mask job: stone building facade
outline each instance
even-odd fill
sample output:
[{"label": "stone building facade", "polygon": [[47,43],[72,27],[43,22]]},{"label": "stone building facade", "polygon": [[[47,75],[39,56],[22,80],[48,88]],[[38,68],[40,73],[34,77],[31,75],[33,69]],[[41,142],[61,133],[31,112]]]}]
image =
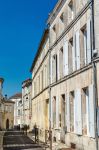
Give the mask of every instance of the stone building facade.
[{"label": "stone building facade", "polygon": [[23,120],[22,118],[23,122],[23,125],[27,125],[29,128],[30,129],[31,124],[32,110],[31,94],[32,82],[32,80],[30,79],[25,80],[22,84],[22,101],[23,107],[22,105],[23,115]]},{"label": "stone building facade", "polygon": [[43,141],[45,140],[45,130],[48,130],[49,128],[49,43],[48,30],[45,30],[40,43],[37,54],[34,60],[31,68],[32,76],[32,120],[31,125],[32,123],[32,129],[34,125],[38,125],[37,126],[39,129],[39,134]]},{"label": "stone building facade", "polygon": [[2,92],[4,79],[2,78],[0,78],[0,130],[7,129],[13,129],[14,125],[14,102],[7,99],[7,96],[3,97],[3,96]]},{"label": "stone building facade", "polygon": [[[96,109],[94,109],[95,103],[95,82],[94,77],[97,76],[97,84],[98,80],[99,74],[98,76],[99,65],[98,61],[99,51],[99,22],[95,21],[99,19],[99,1],[97,0],[92,1],[90,0],[59,0],[54,9],[50,15],[48,21],[49,29],[50,53],[51,57],[50,62],[50,75],[51,80],[50,84],[51,88],[51,114],[50,118],[51,122],[51,127],[53,132],[53,136],[56,141],[60,141],[65,143],[69,146],[74,145],[78,149],[82,149],[86,150],[89,149],[91,150],[96,149],[95,140],[96,135],[95,128],[95,113]],[[97,71],[95,72],[98,74],[94,74],[93,62]]]},{"label": "stone building facade", "polygon": [[22,103],[22,93],[18,93],[14,95],[9,98],[10,100],[14,102],[14,126],[15,128],[19,126],[21,127],[23,123],[23,113],[22,106],[23,108]]},{"label": "stone building facade", "polygon": [[[57,142],[62,142],[69,146],[73,146],[81,150],[85,150],[89,149],[91,150],[96,149],[96,103],[98,108],[99,94],[99,87],[98,83],[99,73],[99,21],[98,23],[99,15],[99,0],[59,0],[50,15],[47,22],[48,26],[48,30],[46,30],[41,41],[38,51],[31,68],[32,76],[32,124],[36,124],[43,131],[46,129],[44,121],[44,118],[49,119],[49,126],[52,131],[53,135],[53,140]],[[44,114],[45,110],[48,106],[49,113]],[[45,68],[46,64],[48,64],[48,72]],[[47,86],[44,86],[47,79],[48,81]],[[47,106],[45,101],[49,102]]]},{"label": "stone building facade", "polygon": [[13,129],[14,127],[14,102],[4,98],[2,100],[2,105],[3,103],[2,108],[2,129]]}]

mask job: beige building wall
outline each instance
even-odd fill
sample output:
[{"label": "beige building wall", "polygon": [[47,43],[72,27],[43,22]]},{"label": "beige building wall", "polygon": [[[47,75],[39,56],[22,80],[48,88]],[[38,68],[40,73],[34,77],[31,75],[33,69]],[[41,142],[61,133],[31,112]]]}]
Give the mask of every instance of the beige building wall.
[{"label": "beige building wall", "polygon": [[31,128],[32,130],[35,124],[36,124],[39,129],[39,135],[42,140],[45,141],[45,130],[48,130],[49,128],[49,91],[48,93],[49,89],[49,51],[48,53],[49,48],[49,44],[48,31],[46,30],[41,41],[41,42],[40,46],[38,50],[37,56],[34,61],[32,68],[32,101],[32,115]]},{"label": "beige building wall", "polygon": [[[71,0],[63,1],[59,0],[56,5],[49,17],[48,21],[50,33],[50,40],[51,58],[50,62],[51,68],[50,72],[51,74],[51,114],[50,118],[51,122],[51,126],[53,133],[53,140],[59,142],[65,142],[68,146],[75,145],[77,149],[92,149],[90,150],[96,149],[95,142],[95,133],[94,126],[95,128],[94,107],[94,81],[92,64],[91,60],[92,54],[92,50],[91,46],[92,42],[92,24],[91,20],[92,18],[91,5],[91,1],[75,0]],[[95,0],[95,31],[96,53],[99,49],[98,42],[98,34],[99,36],[98,27],[99,25],[97,21],[99,17],[98,8],[98,2],[99,1]],[[96,61],[97,71],[97,81],[98,79],[98,61]],[[97,53],[97,57],[98,55],[99,53]],[[98,86],[98,80],[97,83]]]},{"label": "beige building wall", "polygon": [[32,80],[30,79],[25,80],[22,84],[22,112],[23,116],[22,119],[23,125],[27,125],[29,127],[29,131],[31,129],[31,125],[32,111],[32,103],[31,99],[32,85]]},{"label": "beige building wall", "polygon": [[3,100],[4,108],[4,110],[2,114],[3,118],[2,116],[2,125],[3,123],[2,129],[13,129],[14,127],[14,102],[6,100]]}]

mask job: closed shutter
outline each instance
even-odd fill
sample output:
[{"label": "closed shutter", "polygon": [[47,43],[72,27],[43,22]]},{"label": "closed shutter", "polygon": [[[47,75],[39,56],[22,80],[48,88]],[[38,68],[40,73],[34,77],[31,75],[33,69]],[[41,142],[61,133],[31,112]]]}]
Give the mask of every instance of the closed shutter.
[{"label": "closed shutter", "polygon": [[69,94],[68,92],[66,98],[67,104],[67,108],[66,121],[67,128],[67,132],[70,132],[70,101]]},{"label": "closed shutter", "polygon": [[51,113],[50,111],[51,119],[51,127],[53,127],[53,98],[51,96],[51,104],[50,102],[51,107],[50,105],[51,109],[50,107]]},{"label": "closed shutter", "polygon": [[95,120],[94,115],[94,105],[93,96],[94,98],[93,91],[94,93],[93,89],[93,85],[90,85],[89,88],[89,131],[90,137],[96,138],[95,137],[95,125],[94,120],[95,122],[94,118]]},{"label": "closed shutter", "polygon": [[76,34],[76,54],[77,58],[76,56],[77,64],[77,69],[80,69],[80,40],[79,31],[77,31]]},{"label": "closed shutter", "polygon": [[56,127],[58,130],[59,126],[59,99],[57,95],[56,100]]},{"label": "closed shutter", "polygon": [[98,137],[99,135],[99,106],[98,109],[98,113],[97,117],[98,123]]},{"label": "closed shutter", "polygon": [[50,73],[51,77],[50,76],[51,79],[51,84],[52,82],[52,55],[51,57],[50,63],[51,65],[50,69],[51,75]]},{"label": "closed shutter", "polygon": [[87,22],[87,59],[88,65],[91,61],[91,25],[90,18]]},{"label": "closed shutter", "polygon": [[68,15],[67,11],[69,10],[65,9],[64,16],[63,15],[64,19],[65,28],[67,26],[68,20]]},{"label": "closed shutter", "polygon": [[73,66],[73,71],[77,70],[76,69],[76,39],[74,34],[73,41],[73,45],[72,54]]},{"label": "closed shutter", "polygon": [[59,66],[59,52],[58,50],[57,57],[57,73],[58,81],[60,79]]},{"label": "closed shutter", "polygon": [[68,75],[68,41],[66,41],[64,40],[63,55],[64,61],[64,76],[67,75]]},{"label": "closed shutter", "polygon": [[81,90],[79,89],[78,88],[75,92],[75,101],[74,105],[75,115],[75,131],[78,135],[82,135],[82,118],[81,105]]}]

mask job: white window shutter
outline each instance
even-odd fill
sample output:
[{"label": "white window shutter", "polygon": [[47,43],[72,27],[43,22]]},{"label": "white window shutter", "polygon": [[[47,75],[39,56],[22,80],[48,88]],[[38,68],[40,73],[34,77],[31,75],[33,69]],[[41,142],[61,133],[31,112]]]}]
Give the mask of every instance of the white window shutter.
[{"label": "white window shutter", "polygon": [[82,118],[81,105],[81,90],[79,89],[78,88],[75,92],[75,104],[74,102],[75,106],[74,109],[75,107],[75,131],[78,135],[82,135]]},{"label": "white window shutter", "polygon": [[98,137],[99,135],[99,106],[98,109],[98,113],[97,117],[98,123]]},{"label": "white window shutter", "polygon": [[94,102],[93,97],[94,97],[93,93],[94,95],[93,91],[94,93],[93,85],[90,85],[89,88],[89,131],[90,137],[96,138],[95,137],[95,125],[94,120],[95,122],[94,118],[95,120],[94,115],[95,115],[94,110]]},{"label": "white window shutter", "polygon": [[67,93],[66,100],[67,107],[65,108],[67,108],[66,121],[67,128],[67,132],[70,132],[70,102],[69,93]]},{"label": "white window shutter", "polygon": [[57,53],[57,73],[58,81],[60,79],[59,66],[59,50]]},{"label": "white window shutter", "polygon": [[73,71],[77,70],[76,69],[76,53],[75,55],[76,49],[76,39],[74,34],[73,41],[73,45],[74,45],[72,50],[72,54],[73,66]]},{"label": "white window shutter", "polygon": [[58,130],[59,126],[59,99],[57,95],[56,100],[56,127]]},{"label": "white window shutter", "polygon": [[51,110],[50,114],[51,116],[50,115],[51,127],[52,129],[53,125],[53,98],[51,98],[51,101],[50,106]]},{"label": "white window shutter", "polygon": [[50,65],[51,63],[50,67],[51,65],[50,70],[50,71],[51,75],[50,73],[51,84],[52,82],[52,57],[51,55]]},{"label": "white window shutter", "polygon": [[64,64],[64,76],[68,75],[68,41],[64,40],[63,52]]},{"label": "white window shutter", "polygon": [[80,69],[80,35],[78,30],[76,33],[76,57],[77,65],[77,69]]},{"label": "white window shutter", "polygon": [[87,62],[90,63],[91,61],[91,25],[90,18],[87,22]]}]

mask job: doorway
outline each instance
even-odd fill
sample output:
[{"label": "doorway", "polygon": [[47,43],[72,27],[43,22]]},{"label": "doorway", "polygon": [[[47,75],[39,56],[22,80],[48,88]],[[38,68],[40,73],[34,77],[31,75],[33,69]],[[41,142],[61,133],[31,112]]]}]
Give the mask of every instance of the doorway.
[{"label": "doorway", "polygon": [[6,122],[6,129],[9,129],[9,119],[7,119]]},{"label": "doorway", "polygon": [[65,104],[65,94],[64,94],[62,95],[61,96],[61,142],[64,143],[65,143],[65,107],[66,109]]}]

